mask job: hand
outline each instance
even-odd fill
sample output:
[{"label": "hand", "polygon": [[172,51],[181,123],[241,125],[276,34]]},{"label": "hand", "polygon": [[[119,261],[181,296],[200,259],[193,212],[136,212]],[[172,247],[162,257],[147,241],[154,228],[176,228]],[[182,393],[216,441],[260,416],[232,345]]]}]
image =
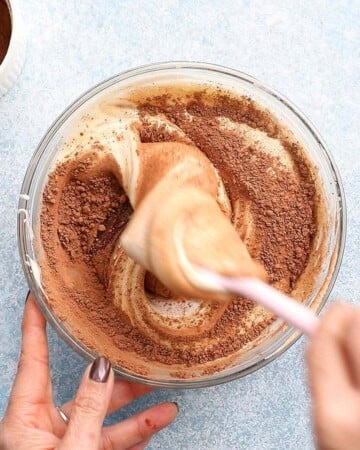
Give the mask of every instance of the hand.
[{"label": "hand", "polygon": [[348,306],[341,304],[330,306],[328,311],[321,320],[319,326],[311,340],[308,351],[308,361],[310,385],[312,396],[314,425],[318,448],[322,450],[360,450],[360,312]]},{"label": "hand", "polygon": [[154,434],[172,422],[177,414],[177,405],[173,403],[160,404],[115,425],[103,428],[102,424],[106,414],[115,411],[136,398],[149,392],[150,388],[120,380],[114,380],[114,374],[106,358],[99,358],[86,370],[75,398],[61,407],[64,412],[70,419],[68,425],[63,421],[53,402],[49,365],[48,346],[46,332],[46,322],[31,295],[26,303],[22,327],[22,347],[18,370],[4,418],[0,423],[0,449],[5,450],[47,450],[51,449],[64,450],[117,450],[126,449],[139,450],[144,448]]}]

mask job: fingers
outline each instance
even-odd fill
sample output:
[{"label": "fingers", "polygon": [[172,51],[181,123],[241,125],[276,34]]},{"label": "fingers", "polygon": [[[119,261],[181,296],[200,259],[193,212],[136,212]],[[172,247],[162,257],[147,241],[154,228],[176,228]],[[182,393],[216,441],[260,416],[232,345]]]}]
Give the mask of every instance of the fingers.
[{"label": "fingers", "polygon": [[311,340],[309,345],[307,358],[310,370],[315,378],[323,381],[328,380],[332,380],[337,383],[348,384],[350,380],[344,352],[344,342],[353,312],[351,308],[342,304],[336,304],[331,306],[321,320],[319,326]]},{"label": "fingers", "polygon": [[108,427],[103,430],[103,447],[106,449],[125,449],[132,448],[137,450],[143,446],[156,433],[171,423],[176,417],[178,413],[178,406],[174,403],[163,403],[144,411],[115,425]]},{"label": "fingers", "polygon": [[360,386],[360,311],[355,311],[355,309],[352,313],[352,318],[345,337],[345,345],[351,372],[353,383],[359,390]]},{"label": "fingers", "polygon": [[351,380],[349,370],[344,351],[344,343],[349,324],[353,313],[352,309],[345,305],[337,304],[331,306],[320,322],[319,326],[310,342],[307,358],[309,369],[310,386],[312,389],[315,400],[324,401],[329,400],[338,394],[339,389],[346,389],[350,386]]},{"label": "fingers", "polygon": [[317,448],[322,449],[345,449],[350,450],[359,448],[360,437],[358,424],[360,411],[359,406],[360,402],[359,381],[359,337],[360,313],[345,305],[338,304],[331,307],[321,320],[319,326],[311,340],[308,353],[309,376],[313,402],[313,410],[314,428],[316,432]]},{"label": "fingers", "polygon": [[[114,383],[113,393],[112,394],[107,412],[108,415],[131,402],[135,399],[152,391],[153,388],[144,385],[132,383],[124,380],[116,379]],[[68,417],[71,415],[71,411],[73,403],[73,399],[60,407],[65,413]]]},{"label": "fingers", "polygon": [[47,401],[51,402],[51,394],[49,368],[48,346],[46,332],[46,321],[35,302],[31,293],[26,302],[22,324],[22,339],[20,359],[17,373],[10,398],[9,407],[18,400],[32,404]]},{"label": "fingers", "polygon": [[81,382],[73,403],[69,423],[65,434],[59,448],[64,450],[71,448],[79,450],[98,450],[100,445],[102,426],[108,407],[113,389],[114,379],[114,375],[109,362],[106,358],[101,357],[96,359],[92,365],[87,368]]},{"label": "fingers", "polygon": [[[151,387],[139,384],[131,383],[125,380],[115,379],[113,391],[111,397],[107,411],[107,414],[110,414],[131,402],[137,398],[150,392],[154,389]],[[58,411],[54,407],[53,412],[53,422],[57,436],[63,436],[66,430],[66,425],[59,415]],[[74,400],[71,400],[61,406],[62,411],[70,418]]]}]

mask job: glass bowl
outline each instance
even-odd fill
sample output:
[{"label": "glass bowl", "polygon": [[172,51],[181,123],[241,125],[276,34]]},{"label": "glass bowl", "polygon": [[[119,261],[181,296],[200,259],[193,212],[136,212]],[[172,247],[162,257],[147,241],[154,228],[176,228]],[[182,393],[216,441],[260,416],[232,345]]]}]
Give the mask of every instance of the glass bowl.
[{"label": "glass bowl", "polygon": [[[143,84],[177,81],[201,82],[220,85],[250,97],[268,109],[289,127],[306,149],[308,157],[316,169],[326,202],[327,224],[320,232],[320,239],[325,250],[325,257],[312,293],[308,298],[301,300],[318,314],[327,300],[337,276],[343,254],[346,230],[346,211],[344,194],[339,174],[333,159],[321,137],[306,117],[286,98],[250,76],[235,70],[212,64],[188,62],[168,62],[144,66],[121,73],[99,84],[85,93],[64,111],[51,126],[37,148],[29,164],[22,187],[19,202],[18,229],[18,239],[21,261],[29,286],[46,318],[64,340],[75,350],[89,360],[93,360],[96,354],[74,337],[64,322],[59,319],[47,303],[46,294],[41,287],[41,276],[33,243],[33,235],[38,223],[43,188],[48,174],[56,160],[61,139],[77,114],[87,105],[99,96],[120,88],[124,89]],[[279,356],[299,338],[300,332],[286,325],[278,319],[276,323],[276,332],[272,333],[257,346],[242,354],[233,365],[217,373],[190,379],[179,379],[139,376],[115,365],[114,369],[116,374],[128,380],[163,388],[194,388],[210,386],[226,382],[250,374]]]}]

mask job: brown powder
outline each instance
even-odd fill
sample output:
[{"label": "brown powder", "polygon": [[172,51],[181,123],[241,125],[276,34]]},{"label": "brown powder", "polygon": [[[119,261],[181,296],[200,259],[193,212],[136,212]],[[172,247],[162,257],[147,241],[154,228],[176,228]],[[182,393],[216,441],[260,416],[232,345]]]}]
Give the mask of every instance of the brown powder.
[{"label": "brown powder", "polygon": [[[44,201],[41,219],[41,236],[48,263],[52,271],[52,278],[89,320],[89,332],[83,329],[77,332],[90,348],[99,352],[100,342],[93,332],[98,329],[111,339],[113,345],[101,349],[115,363],[136,372],[144,373],[144,369],[124,359],[123,352],[129,350],[143,360],[153,361],[168,365],[178,364],[187,367],[204,364],[204,375],[221,369],[225,364],[216,365],[216,360],[234,354],[260,336],[274,319],[269,313],[258,323],[249,322],[250,315],[255,313],[253,302],[243,298],[237,298],[226,306],[214,303],[211,310],[219,315],[211,330],[200,331],[192,336],[172,335],[163,330],[156,330],[157,341],[132,326],[126,316],[114,306],[107,293],[107,267],[114,247],[131,214],[131,208],[117,180],[109,172],[86,178],[86,162],[69,161],[59,165],[50,177],[44,193]],[[289,141],[273,118],[247,98],[234,99],[217,93],[210,95],[199,92],[181,101],[168,95],[150,97],[138,107],[143,119],[140,135],[143,142],[159,142],[181,140],[192,142],[207,155],[221,175],[232,204],[250,205],[256,236],[247,244],[251,255],[263,263],[273,284],[287,292],[292,290],[307,264],[316,227],[315,212],[315,189],[310,170],[302,155],[302,147]],[[297,177],[285,170],[278,158],[266,154],[254,146],[249,146],[235,133],[221,128],[218,117],[226,117],[237,123],[244,123],[253,128],[265,131],[268,135],[281,141],[291,157],[297,170]],[[76,288],[63,286],[59,269],[63,262],[63,254],[55,251],[54,237],[72,263],[77,264],[83,279]],[[173,295],[149,273],[145,278],[145,289],[167,300]],[[186,137],[176,132],[170,132],[163,126],[153,125],[146,117],[160,113],[177,126]],[[64,311],[64,307],[53,297],[52,304],[54,309]],[[171,342],[171,347],[162,344],[162,339]],[[187,377],[180,369],[173,373]],[[144,316],[150,328],[152,323]],[[215,362],[208,368],[207,362]]]},{"label": "brown powder", "polygon": [[[197,147],[205,153],[219,171],[226,187],[228,195],[233,204],[243,195],[251,201],[251,209],[256,227],[257,240],[250,250],[253,257],[261,260],[267,270],[272,282],[288,278],[288,286],[281,286],[289,292],[293,289],[308,260],[315,228],[314,202],[315,192],[314,184],[308,167],[303,160],[301,147],[293,143],[289,144],[288,140],[282,136],[281,131],[267,112],[258,109],[250,99],[233,99],[220,94],[213,98],[214,105],[206,105],[203,100],[204,93],[195,93],[194,98],[185,105],[174,103],[166,96],[157,97],[153,100],[157,106],[146,104],[141,107],[142,113],[163,114],[185,132]],[[266,132],[269,136],[280,140],[295,162],[299,173],[300,182],[293,177],[291,173],[285,171],[277,158],[268,156],[254,147],[243,146],[236,133],[220,129],[218,117],[226,117],[238,123],[243,123]],[[148,142],[157,141],[157,133],[155,129],[153,134],[147,133]],[[190,122],[185,113],[189,113],[194,117]],[[256,245],[261,241],[261,246]]]},{"label": "brown powder", "polygon": [[[89,161],[74,164],[72,160],[71,162],[58,165],[54,173],[50,175],[46,188],[43,195],[44,203],[42,218],[43,225],[48,225],[42,227],[42,242],[45,249],[50,253],[52,248],[52,244],[47,235],[47,227],[54,225],[54,213],[51,213],[52,205],[57,205],[57,232],[58,240],[72,261],[84,260],[88,264],[98,266],[102,280],[105,276],[104,271],[108,265],[107,260],[110,254],[103,255],[106,260],[99,260],[99,256],[103,253],[104,249],[112,249],[114,243],[130,217],[132,209],[123,190],[113,175],[106,173],[97,175],[84,180],[81,177],[87,169]],[[67,172],[66,182],[60,181]],[[59,189],[59,183],[63,184],[62,190]]]}]

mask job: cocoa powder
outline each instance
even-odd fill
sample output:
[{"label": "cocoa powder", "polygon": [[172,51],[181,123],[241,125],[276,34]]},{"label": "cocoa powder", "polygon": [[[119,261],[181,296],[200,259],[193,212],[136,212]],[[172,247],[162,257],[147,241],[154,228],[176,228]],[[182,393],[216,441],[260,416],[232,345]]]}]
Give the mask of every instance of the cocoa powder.
[{"label": "cocoa powder", "polygon": [[[112,302],[107,293],[107,271],[112,251],[132,212],[130,205],[118,181],[109,172],[86,177],[87,163],[71,160],[58,165],[50,177],[44,192],[41,219],[41,238],[51,273],[48,280],[64,292],[71,302],[77,305],[89,324],[89,331],[73,329],[73,333],[79,335],[89,348],[100,352],[100,339],[93,335],[96,329],[111,339],[112,344],[101,348],[113,363],[144,375],[144,368],[126,360],[122,353],[129,350],[143,359],[169,365],[177,364],[186,367],[204,364],[203,374],[208,374],[221,369],[224,364],[216,365],[218,359],[234,354],[258,338],[275,318],[265,313],[261,322],[249,323],[249,314],[255,313],[253,302],[243,298],[236,298],[222,311],[216,302],[211,308],[220,311],[218,320],[211,329],[193,336],[171,336],[164,331],[156,330],[159,343],[132,326],[128,319]],[[249,205],[255,229],[255,238],[248,243],[249,252],[266,267],[271,283],[286,292],[291,292],[307,264],[316,227],[315,187],[310,168],[304,158],[301,146],[289,140],[280,127],[267,112],[260,109],[248,98],[232,98],[221,93],[197,92],[178,99],[170,95],[150,96],[138,106],[142,120],[140,137],[143,142],[159,142],[181,140],[194,143],[209,158],[220,174],[232,204]],[[220,126],[219,117],[225,117],[258,130],[280,141],[291,157],[296,169],[297,177],[286,171],[278,158],[262,152],[255,145],[250,146],[237,134]],[[60,245],[66,256],[80,271],[82,278],[75,290],[64,285],[60,272],[65,256],[55,248]],[[173,295],[149,273],[145,278],[145,289],[167,300]],[[182,133],[168,131],[164,125],[155,125],[148,119],[149,115],[161,115],[176,125]],[[72,313],[53,295],[51,300],[53,309],[62,316]],[[173,342],[171,348],[161,345],[161,337]],[[185,377],[182,371],[174,371],[174,376]],[[210,368],[205,364],[209,362],[215,363]],[[42,269],[47,270],[43,263]]]},{"label": "cocoa powder", "polygon": [[[272,283],[288,277],[290,281],[286,291],[290,292],[306,265],[311,248],[315,220],[314,209],[315,187],[308,165],[304,162],[301,148],[298,144],[291,143],[281,134],[281,130],[268,113],[258,109],[250,99],[233,99],[220,94],[213,98],[214,104],[210,106],[205,104],[202,98],[204,94],[200,93],[195,94],[193,99],[185,105],[174,103],[166,96],[157,97],[153,100],[156,106],[147,104],[141,106],[142,113],[163,114],[185,132],[195,145],[205,153],[219,171],[227,189],[227,193],[233,204],[243,194],[251,200],[252,213],[256,223],[256,233],[262,243],[261,247],[252,246],[252,256],[261,260],[269,273]],[[281,164],[276,158],[266,155],[255,148],[243,145],[235,133],[220,129],[218,117],[226,117],[238,123],[245,123],[253,128],[265,131],[267,135],[280,140],[296,163],[300,178],[300,182],[294,179],[292,175],[283,170]],[[158,141],[156,128],[152,134],[148,131],[147,142]],[[190,122],[185,113],[189,113],[194,117]],[[270,172],[269,168],[275,168],[276,177]],[[276,229],[276,239],[274,239],[273,229]]]}]

